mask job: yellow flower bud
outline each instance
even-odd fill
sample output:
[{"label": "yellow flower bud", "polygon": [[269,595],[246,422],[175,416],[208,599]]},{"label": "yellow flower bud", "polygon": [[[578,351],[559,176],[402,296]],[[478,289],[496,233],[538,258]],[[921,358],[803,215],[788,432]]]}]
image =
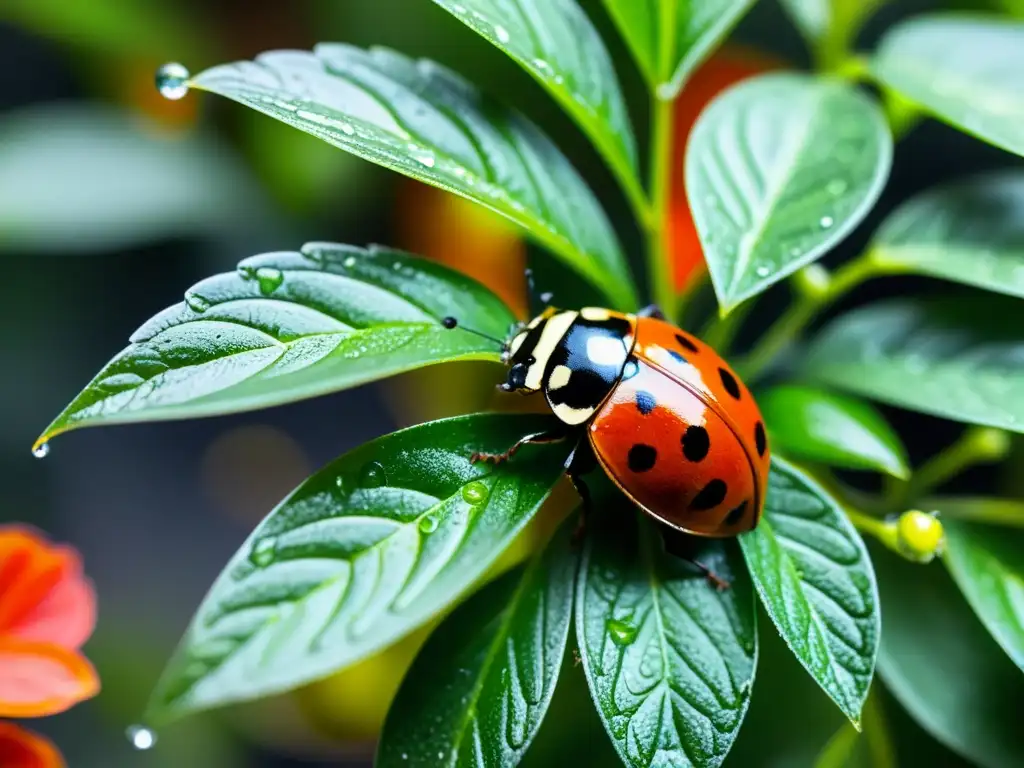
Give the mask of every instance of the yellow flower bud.
[{"label": "yellow flower bud", "polygon": [[910,510],[903,513],[896,522],[897,544],[898,551],[909,560],[921,563],[928,563],[937,555],[942,553],[945,543],[944,530],[942,524],[935,513],[926,513],[919,510]]}]

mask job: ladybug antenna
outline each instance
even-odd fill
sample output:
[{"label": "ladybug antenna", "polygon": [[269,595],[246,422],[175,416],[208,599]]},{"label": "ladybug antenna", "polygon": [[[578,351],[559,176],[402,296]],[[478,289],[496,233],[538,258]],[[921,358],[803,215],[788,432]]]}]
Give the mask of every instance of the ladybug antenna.
[{"label": "ladybug antenna", "polygon": [[505,343],[504,341],[488,334],[464,326],[460,326],[456,318],[451,316],[442,318],[441,323],[443,327],[450,330],[460,327],[465,331],[486,339],[491,341],[503,347]]},{"label": "ladybug antenna", "polygon": [[550,305],[554,296],[552,292],[537,292],[534,280],[533,271],[530,267],[524,270],[530,298],[540,303],[543,308]]}]

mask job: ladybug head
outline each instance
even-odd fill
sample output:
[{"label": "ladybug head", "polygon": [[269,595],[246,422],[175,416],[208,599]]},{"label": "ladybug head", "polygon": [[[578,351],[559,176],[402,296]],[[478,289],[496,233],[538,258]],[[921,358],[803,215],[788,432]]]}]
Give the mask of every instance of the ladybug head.
[{"label": "ladybug head", "polygon": [[576,313],[561,311],[553,307],[549,307],[524,326],[517,329],[505,345],[502,357],[509,369],[506,382],[498,387],[504,391],[529,394],[539,391],[543,385],[543,375],[551,356],[564,336]]}]

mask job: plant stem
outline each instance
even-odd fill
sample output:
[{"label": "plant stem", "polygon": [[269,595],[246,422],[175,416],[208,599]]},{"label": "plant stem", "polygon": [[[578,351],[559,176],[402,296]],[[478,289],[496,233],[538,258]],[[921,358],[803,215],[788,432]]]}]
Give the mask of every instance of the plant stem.
[{"label": "plant stem", "polygon": [[749,313],[753,309],[758,297],[754,297],[745,301],[738,306],[724,318],[718,317],[713,318],[701,332],[700,337],[720,354],[725,357],[735,337]]},{"label": "plant stem", "polygon": [[941,517],[1024,529],[1024,503],[1010,499],[980,497],[936,496],[922,499],[918,505],[923,509],[937,511]]},{"label": "plant stem", "polygon": [[1002,458],[1009,449],[1009,438],[1001,431],[990,428],[972,427],[967,430],[960,439],[936,455],[914,472],[911,478],[903,487],[903,494],[900,501],[907,504],[932,490],[975,464],[997,461]]},{"label": "plant stem", "polygon": [[801,296],[781,315],[738,366],[745,379],[755,380],[780,352],[797,337],[800,333],[820,312],[867,279],[887,272],[889,268],[874,259],[869,251],[838,269],[832,277],[826,290],[819,294]]},{"label": "plant stem", "polygon": [[668,227],[673,115],[673,102],[654,97],[652,101],[651,156],[650,178],[651,190],[650,216],[647,221],[647,245],[649,292],[654,302],[667,311],[671,311],[673,304],[673,280],[668,243]]}]

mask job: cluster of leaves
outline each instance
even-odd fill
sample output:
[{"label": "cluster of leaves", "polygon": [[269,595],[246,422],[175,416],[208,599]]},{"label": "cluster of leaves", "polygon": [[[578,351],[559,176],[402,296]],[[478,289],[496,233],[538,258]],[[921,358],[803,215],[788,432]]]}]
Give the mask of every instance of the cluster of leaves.
[{"label": "cluster of leaves", "polygon": [[[750,701],[758,659],[758,601],[793,654],[856,727],[877,666],[896,699],[936,738],[985,767],[1017,765],[1024,753],[1013,719],[1024,657],[1024,535],[1024,507],[1009,500],[924,497],[963,466],[1005,453],[1004,431],[1024,431],[1024,312],[1024,174],[1016,171],[970,179],[911,200],[889,217],[864,255],[830,274],[814,262],[844,238],[874,204],[889,174],[894,136],[926,113],[1015,154],[1022,154],[1024,28],[998,17],[925,16],[892,28],[869,57],[847,56],[842,47],[874,2],[853,13],[845,2],[787,0],[827,72],[766,74],[727,90],[703,113],[690,140],[683,169],[667,167],[672,102],[692,72],[748,10],[754,0],[604,1],[652,93],[651,178],[643,184],[634,132],[606,46],[575,0],[433,0],[522,65],[573,118],[613,171],[649,240],[652,276],[664,275],[666,178],[682,172],[721,315],[704,333],[726,352],[739,321],[761,292],[791,276],[792,305],[736,363],[762,404],[775,452],[763,522],[736,542],[714,543],[701,555],[732,587],[716,591],[685,562],[666,553],[653,523],[622,510],[596,518],[581,548],[571,545],[567,524],[527,562],[495,579],[497,558],[542,506],[559,477],[567,448],[540,446],[497,468],[470,463],[473,452],[500,452],[543,418],[478,413],[410,428],[368,443],[319,470],[268,515],[223,571],[199,609],[152,702],[154,721],[287,690],[359,661],[452,607],[407,675],[380,739],[379,765],[514,765],[524,756],[550,702],[575,621],[575,641],[595,705],[620,758],[626,765],[718,766],[732,747]],[[499,361],[498,350],[481,337],[440,327],[445,314],[499,337],[515,322],[510,310],[484,287],[442,266],[386,249],[311,243],[297,252],[261,254],[191,288],[183,301],[150,319],[39,438],[84,426],[221,414],[288,402],[455,359]],[[213,68],[193,78],[192,86],[226,96],[366,159],[462,196],[507,217],[606,297],[608,306],[633,311],[639,296],[610,221],[583,179],[533,122],[481,95],[471,83],[447,69],[391,51],[330,44]],[[793,343],[816,314],[866,278],[899,273],[927,275],[964,286],[937,300],[910,296],[870,304],[838,317],[806,345]],[[971,425],[962,441],[912,472],[897,434],[861,396]],[[939,551],[886,518],[918,503],[943,512],[948,540],[944,561],[967,601],[958,602],[941,570],[909,565],[882,548],[873,562],[857,529],[909,558],[928,559]],[[831,468],[870,470],[890,477],[884,497],[857,495],[834,478]],[[650,293],[668,308],[680,304],[668,282],[654,279]],[[856,79],[870,81],[884,97],[884,108]]]}]

